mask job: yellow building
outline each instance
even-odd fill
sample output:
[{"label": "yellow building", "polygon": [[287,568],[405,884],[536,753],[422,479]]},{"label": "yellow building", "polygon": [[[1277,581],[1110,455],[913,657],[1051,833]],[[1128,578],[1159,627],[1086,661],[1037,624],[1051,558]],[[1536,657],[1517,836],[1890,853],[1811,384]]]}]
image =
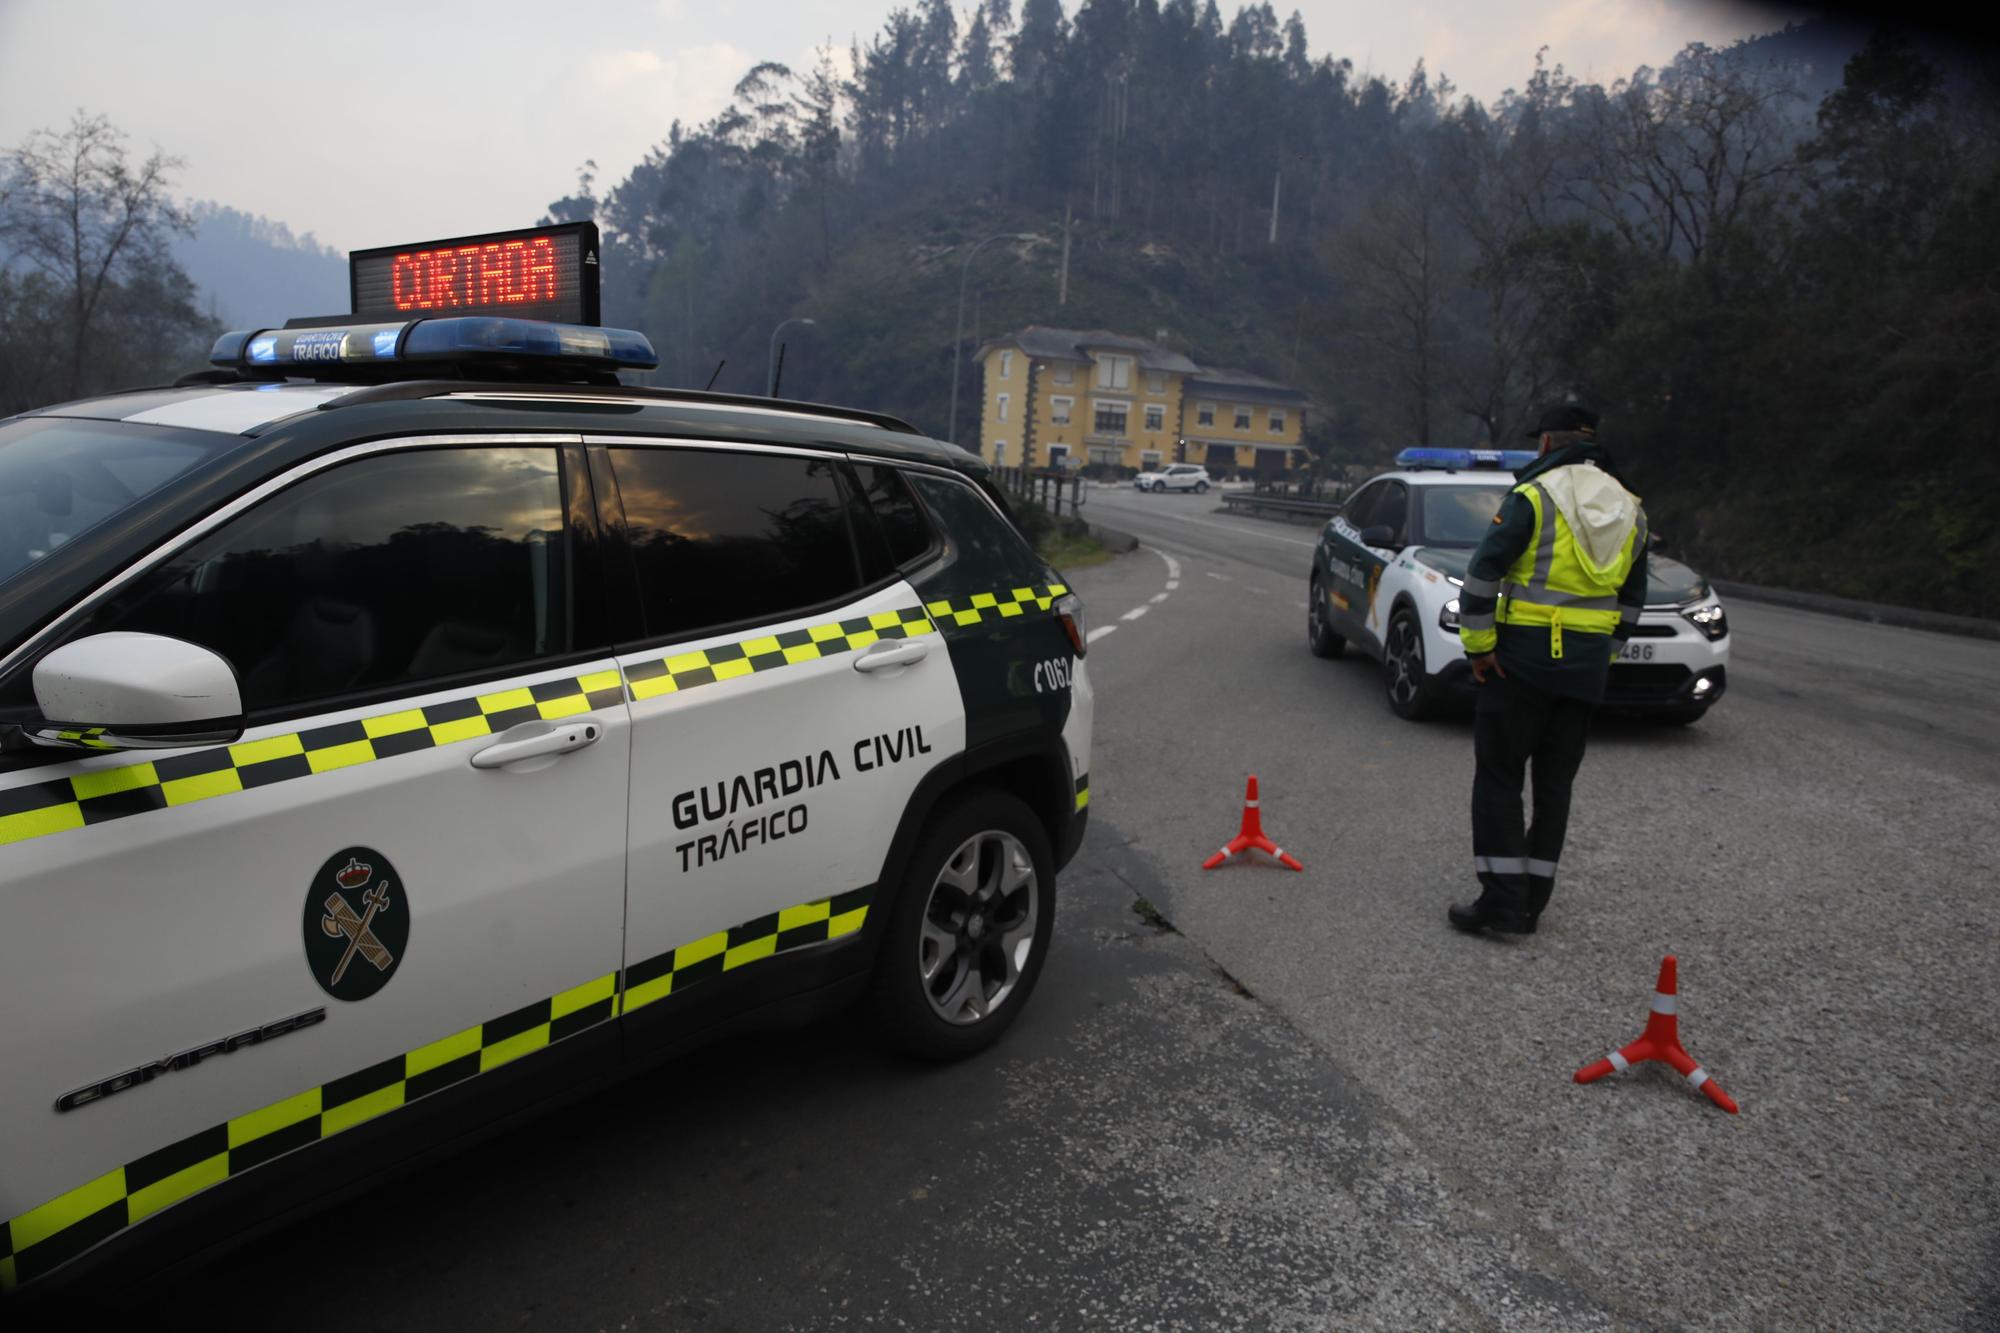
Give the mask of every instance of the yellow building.
[{"label": "yellow building", "polygon": [[1203,367],[1179,353],[1144,340],[1100,330],[1084,331],[1031,326],[983,345],[976,354],[983,380],[979,453],[994,465],[1043,467],[1097,464],[1139,471],[1185,461],[1205,464],[1213,474],[1281,475],[1302,461],[1306,398],[1299,390],[1240,371]]}]

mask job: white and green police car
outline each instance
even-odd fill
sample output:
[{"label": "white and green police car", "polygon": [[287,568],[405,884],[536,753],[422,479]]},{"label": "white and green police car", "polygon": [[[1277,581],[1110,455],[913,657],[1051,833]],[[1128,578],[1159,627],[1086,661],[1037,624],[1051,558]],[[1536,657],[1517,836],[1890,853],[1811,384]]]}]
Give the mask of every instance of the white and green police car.
[{"label": "white and green police car", "polygon": [[173,386],[68,403],[0,422],[0,1010],[0,1287],[33,1294],[103,1265],[152,1272],[476,1126],[600,1084],[692,1041],[861,999],[887,1038],[929,1058],[962,1055],[992,1042],[1028,1002],[1050,941],[1056,876],[1084,834],[1093,707],[1079,601],[1021,537],[977,458],[872,412],[623,386],[616,372],[655,364],[643,336],[595,326],[571,289],[595,284],[596,232],[588,224],[356,254],[354,314],[222,337],[209,370]]},{"label": "white and green police car", "polygon": [[[1310,573],[1307,632],[1309,646],[1318,657],[1340,657],[1349,645],[1383,663],[1386,700],[1397,715],[1414,721],[1432,715],[1448,702],[1470,701],[1474,683],[1458,637],[1458,596],[1470,559],[1513,483],[1510,473],[1534,460],[1526,451],[1411,448],[1398,454],[1397,468],[1360,486],[1320,533]],[[1726,690],[1729,643],[1726,613],[1710,585],[1689,567],[1655,552],[1649,553],[1647,603],[1637,627],[1613,660],[1604,706],[1646,712],[1683,724],[1699,720]]]}]

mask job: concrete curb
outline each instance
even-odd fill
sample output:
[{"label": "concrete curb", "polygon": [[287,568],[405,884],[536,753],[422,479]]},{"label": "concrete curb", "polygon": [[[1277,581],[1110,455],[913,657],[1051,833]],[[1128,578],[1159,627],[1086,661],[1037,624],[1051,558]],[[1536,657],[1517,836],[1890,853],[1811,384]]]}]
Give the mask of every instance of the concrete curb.
[{"label": "concrete curb", "polygon": [[1823,594],[1771,588],[1711,578],[1710,584],[1724,596],[1904,628],[2000,641],[2000,622],[1916,608],[1873,603]]},{"label": "concrete curb", "polygon": [[1135,549],[1141,544],[1136,536],[1085,520],[1086,528],[1090,535],[1099,541],[1113,554],[1125,554]]}]

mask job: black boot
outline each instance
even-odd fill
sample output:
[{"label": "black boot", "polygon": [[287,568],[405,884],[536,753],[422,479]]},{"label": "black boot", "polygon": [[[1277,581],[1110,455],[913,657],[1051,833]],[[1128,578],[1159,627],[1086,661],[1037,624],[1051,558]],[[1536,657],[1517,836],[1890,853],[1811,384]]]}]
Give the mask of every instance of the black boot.
[{"label": "black boot", "polygon": [[1483,893],[1480,898],[1468,903],[1451,905],[1448,909],[1448,919],[1453,926],[1469,933],[1478,933],[1486,929],[1498,933],[1527,935],[1535,932],[1535,921],[1533,915],[1500,907]]}]

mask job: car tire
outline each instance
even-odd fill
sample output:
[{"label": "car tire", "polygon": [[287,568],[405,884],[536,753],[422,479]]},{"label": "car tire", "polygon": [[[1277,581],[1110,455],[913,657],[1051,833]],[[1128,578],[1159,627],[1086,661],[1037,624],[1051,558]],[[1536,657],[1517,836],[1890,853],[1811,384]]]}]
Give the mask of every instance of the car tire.
[{"label": "car tire", "polygon": [[996,1041],[1028,1002],[1046,958],[1055,917],[1054,864],[1045,828],[1025,802],[1008,792],[977,787],[954,800],[936,816],[914,852],[898,890],[867,998],[875,1034],[891,1048],[923,1059],[949,1061],[971,1055]]},{"label": "car tire", "polygon": [[1385,641],[1382,660],[1388,701],[1393,713],[1406,720],[1421,722],[1436,712],[1435,698],[1424,658],[1422,631],[1414,615],[1406,609],[1395,613]]},{"label": "car tire", "polygon": [[1194,488],[1197,494],[1205,494],[1209,488],[1207,481],[1198,481]]},{"label": "car tire", "polygon": [[1328,615],[1325,610],[1326,595],[1316,575],[1310,581],[1307,628],[1308,646],[1313,655],[1323,659],[1338,659],[1344,654],[1345,638],[1331,631]]}]

